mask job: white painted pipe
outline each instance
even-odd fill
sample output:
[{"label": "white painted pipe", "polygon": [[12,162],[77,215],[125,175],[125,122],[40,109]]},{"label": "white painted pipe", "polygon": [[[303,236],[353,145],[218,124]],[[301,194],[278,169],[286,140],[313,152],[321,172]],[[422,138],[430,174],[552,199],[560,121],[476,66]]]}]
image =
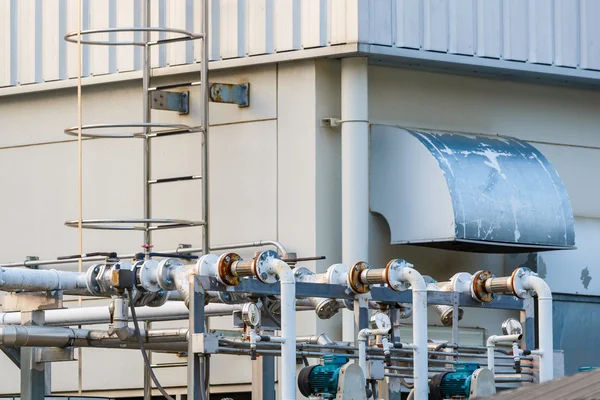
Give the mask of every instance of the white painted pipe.
[{"label": "white painted pipe", "polygon": [[[368,110],[368,59],[364,57],[342,58],[341,67],[341,109],[342,127],[341,131],[342,163],[342,262],[347,265],[352,265],[356,262],[369,259],[368,247],[369,243],[368,231],[369,227],[368,179],[369,135]],[[354,314],[348,310],[343,310],[343,341],[354,341]]]},{"label": "white painted pipe", "polygon": [[17,268],[0,268],[0,290],[9,292],[18,290],[29,291],[43,291],[62,290],[67,292],[87,294],[87,290],[86,277],[85,273],[52,270],[37,270]]},{"label": "white painted pipe", "polygon": [[[45,311],[45,325],[56,326],[87,325],[100,324],[109,323],[110,319],[108,306],[98,307],[72,308],[52,310]],[[169,302],[159,307],[136,307],[136,314],[139,321],[159,321],[182,320],[189,318],[189,311],[183,302]],[[213,303],[206,305],[204,311],[206,316],[217,316],[230,315],[237,310],[241,310],[242,305],[232,305]],[[11,312],[9,313],[0,313],[0,325],[17,325],[21,324],[21,312]],[[129,320],[131,320],[131,315],[129,310]]]},{"label": "white painted pipe", "polygon": [[486,345],[487,349],[487,366],[490,371],[494,372],[495,366],[495,356],[494,352],[496,343],[505,342],[509,343],[516,342],[522,339],[522,334],[514,334],[512,335],[493,335],[488,337]]},{"label": "white painted pipe", "polygon": [[296,306],[296,291],[294,274],[288,264],[277,258],[268,258],[267,272],[279,276],[281,291],[281,336],[284,340],[281,346],[282,369],[281,374],[282,394],[281,398],[284,400],[296,400]]},{"label": "white painted pipe", "polygon": [[396,268],[391,267],[389,270],[394,272],[393,276],[397,279],[403,282],[408,282],[411,284],[413,307],[413,340],[415,347],[413,351],[414,367],[414,396],[415,400],[428,400],[428,335],[427,312],[427,287],[422,275],[403,260],[397,260],[396,262],[403,266]]},{"label": "white painted pipe", "polygon": [[365,379],[364,385],[366,385],[367,370],[366,365],[366,346],[369,336],[387,335],[389,333],[389,329],[363,329],[358,332],[357,338],[359,354],[359,365],[363,371],[363,375]]},{"label": "white painted pipe", "polygon": [[554,372],[553,359],[554,354],[553,343],[553,321],[552,298],[552,294],[550,289],[546,282],[540,278],[534,275],[526,275],[521,278],[524,289],[536,291],[538,299],[539,337],[539,349],[541,353],[540,362],[540,382],[552,381]]}]

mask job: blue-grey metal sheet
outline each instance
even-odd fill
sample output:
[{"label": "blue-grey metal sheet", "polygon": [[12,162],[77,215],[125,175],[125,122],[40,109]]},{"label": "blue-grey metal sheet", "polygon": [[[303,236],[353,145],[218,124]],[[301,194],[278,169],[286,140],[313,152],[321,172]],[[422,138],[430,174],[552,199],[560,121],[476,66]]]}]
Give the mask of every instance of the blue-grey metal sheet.
[{"label": "blue-grey metal sheet", "polygon": [[[455,223],[455,241],[469,244],[470,250],[484,252],[521,252],[527,249],[547,250],[573,248],[575,244],[573,214],[567,193],[562,181],[553,167],[543,154],[526,142],[515,138],[482,136],[407,130],[422,143],[436,160],[444,175],[452,201]],[[500,246],[509,246],[503,251]]]}]

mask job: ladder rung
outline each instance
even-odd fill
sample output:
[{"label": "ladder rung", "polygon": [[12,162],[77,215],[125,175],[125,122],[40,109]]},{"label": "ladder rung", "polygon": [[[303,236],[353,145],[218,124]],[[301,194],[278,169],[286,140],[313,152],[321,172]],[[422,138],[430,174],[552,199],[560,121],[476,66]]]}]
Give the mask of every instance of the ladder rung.
[{"label": "ladder rung", "polygon": [[146,136],[149,138],[164,137],[169,136],[196,133],[204,131],[202,127],[193,127],[192,130],[181,129],[167,130],[164,131],[151,133]]},{"label": "ladder rung", "polygon": [[192,82],[175,84],[165,85],[153,87],[149,87],[148,91],[153,91],[169,89],[185,87],[196,86],[202,85],[201,84],[200,80],[196,82]]},{"label": "ladder rung", "polygon": [[184,176],[178,177],[166,178],[151,180],[148,181],[148,184],[169,183],[168,182],[184,181],[201,179],[202,177],[199,175],[192,175],[190,176]]}]

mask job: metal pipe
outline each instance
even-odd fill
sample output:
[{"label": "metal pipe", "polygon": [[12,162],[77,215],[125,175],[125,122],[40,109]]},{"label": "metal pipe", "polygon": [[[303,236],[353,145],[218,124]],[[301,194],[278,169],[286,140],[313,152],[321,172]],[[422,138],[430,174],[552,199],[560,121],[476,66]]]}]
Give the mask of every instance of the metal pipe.
[{"label": "metal pipe", "polygon": [[11,269],[0,268],[0,290],[5,291],[13,291],[17,290],[30,291],[45,291],[60,290],[74,294],[83,294],[87,295],[91,294],[87,288],[86,277],[85,273],[49,270]]},{"label": "metal pipe", "polygon": [[[326,346],[331,348],[335,348],[346,349],[342,346],[336,346],[332,340],[328,336],[324,334],[318,334],[320,335],[300,336],[296,338],[296,343],[308,343],[308,345],[321,345]],[[321,346],[314,346],[317,347],[323,347]]]},{"label": "metal pipe", "polygon": [[541,353],[540,366],[540,382],[544,382],[552,380],[554,371],[553,360],[554,353],[553,344],[553,325],[552,294],[550,289],[546,282],[540,278],[534,275],[523,275],[521,279],[524,288],[528,290],[535,290],[538,299],[539,331],[539,349]]},{"label": "metal pipe", "polygon": [[[366,57],[342,58],[341,71],[341,116],[343,121],[341,130],[342,166],[342,262],[347,265],[352,265],[358,261],[369,259],[368,245],[369,241],[368,232],[369,217],[368,184],[369,136],[368,107],[368,61]],[[343,310],[343,341],[353,342],[355,338],[354,316],[351,311]]]},{"label": "metal pipe", "polygon": [[[110,322],[110,313],[107,305],[101,307],[71,308],[45,311],[45,325],[52,326],[60,326],[104,324]],[[136,312],[138,320],[143,321],[161,321],[184,320],[189,318],[189,310],[183,303],[177,302],[169,302],[159,307],[140,307],[136,308]],[[212,303],[205,306],[205,316],[221,316],[230,315],[237,310],[241,310],[241,305],[233,305]],[[0,313],[0,325],[19,325],[21,322],[21,312],[11,312],[9,313]],[[129,320],[131,320],[131,315],[129,312]]]},{"label": "metal pipe", "polygon": [[202,32],[203,38],[201,44],[201,50],[202,54],[201,61],[200,91],[202,107],[201,113],[202,135],[202,143],[201,152],[202,168],[201,172],[202,178],[202,220],[204,223],[202,230],[203,230],[202,242],[203,254],[209,254],[211,250],[210,245],[210,225],[209,192],[210,188],[209,161],[209,153],[208,149],[209,143],[209,85],[208,72],[209,68],[208,63],[209,58],[208,49],[208,28],[209,14],[208,0],[202,1]]},{"label": "metal pipe", "polygon": [[494,352],[495,344],[502,342],[511,342],[509,343],[515,342],[521,340],[522,336],[521,334],[516,334],[512,335],[496,335],[490,336],[487,340],[487,345],[486,343],[487,351],[487,365],[490,370],[494,373],[495,365],[494,356],[495,356]]},{"label": "metal pipe", "polygon": [[[221,245],[212,247],[212,250],[221,250],[269,246],[275,246],[282,255],[288,253],[288,251],[284,245],[279,242],[270,240],[258,240],[260,241],[238,243]],[[26,267],[30,267],[50,265],[54,265],[69,264],[78,262],[80,258],[68,258],[66,259],[34,260],[29,260],[21,262],[11,262],[1,263],[0,267],[5,268]],[[156,251],[159,253],[168,254],[184,254],[201,253],[203,248],[181,248],[176,248],[178,249]],[[105,261],[107,257],[103,256],[85,256],[81,258],[82,262],[88,262]],[[136,254],[133,253],[129,254],[119,254],[116,258],[125,259],[133,258]]]}]

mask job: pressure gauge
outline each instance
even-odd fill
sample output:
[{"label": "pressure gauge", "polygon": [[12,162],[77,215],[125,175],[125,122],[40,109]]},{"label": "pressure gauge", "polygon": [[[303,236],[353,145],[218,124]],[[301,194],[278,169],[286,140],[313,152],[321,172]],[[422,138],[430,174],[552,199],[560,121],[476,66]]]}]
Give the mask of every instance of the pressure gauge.
[{"label": "pressure gauge", "polygon": [[523,333],[523,329],[521,323],[517,320],[514,318],[509,318],[502,323],[502,332],[506,335],[519,335]]},{"label": "pressure gauge", "polygon": [[243,321],[248,325],[253,328],[254,328],[260,325],[261,317],[260,311],[258,307],[255,303],[245,303],[242,309],[242,313]]},{"label": "pressure gauge", "polygon": [[391,323],[390,319],[386,314],[381,312],[377,312],[371,317],[371,321],[372,325],[376,327],[377,329],[386,330],[390,330],[392,326]]}]

